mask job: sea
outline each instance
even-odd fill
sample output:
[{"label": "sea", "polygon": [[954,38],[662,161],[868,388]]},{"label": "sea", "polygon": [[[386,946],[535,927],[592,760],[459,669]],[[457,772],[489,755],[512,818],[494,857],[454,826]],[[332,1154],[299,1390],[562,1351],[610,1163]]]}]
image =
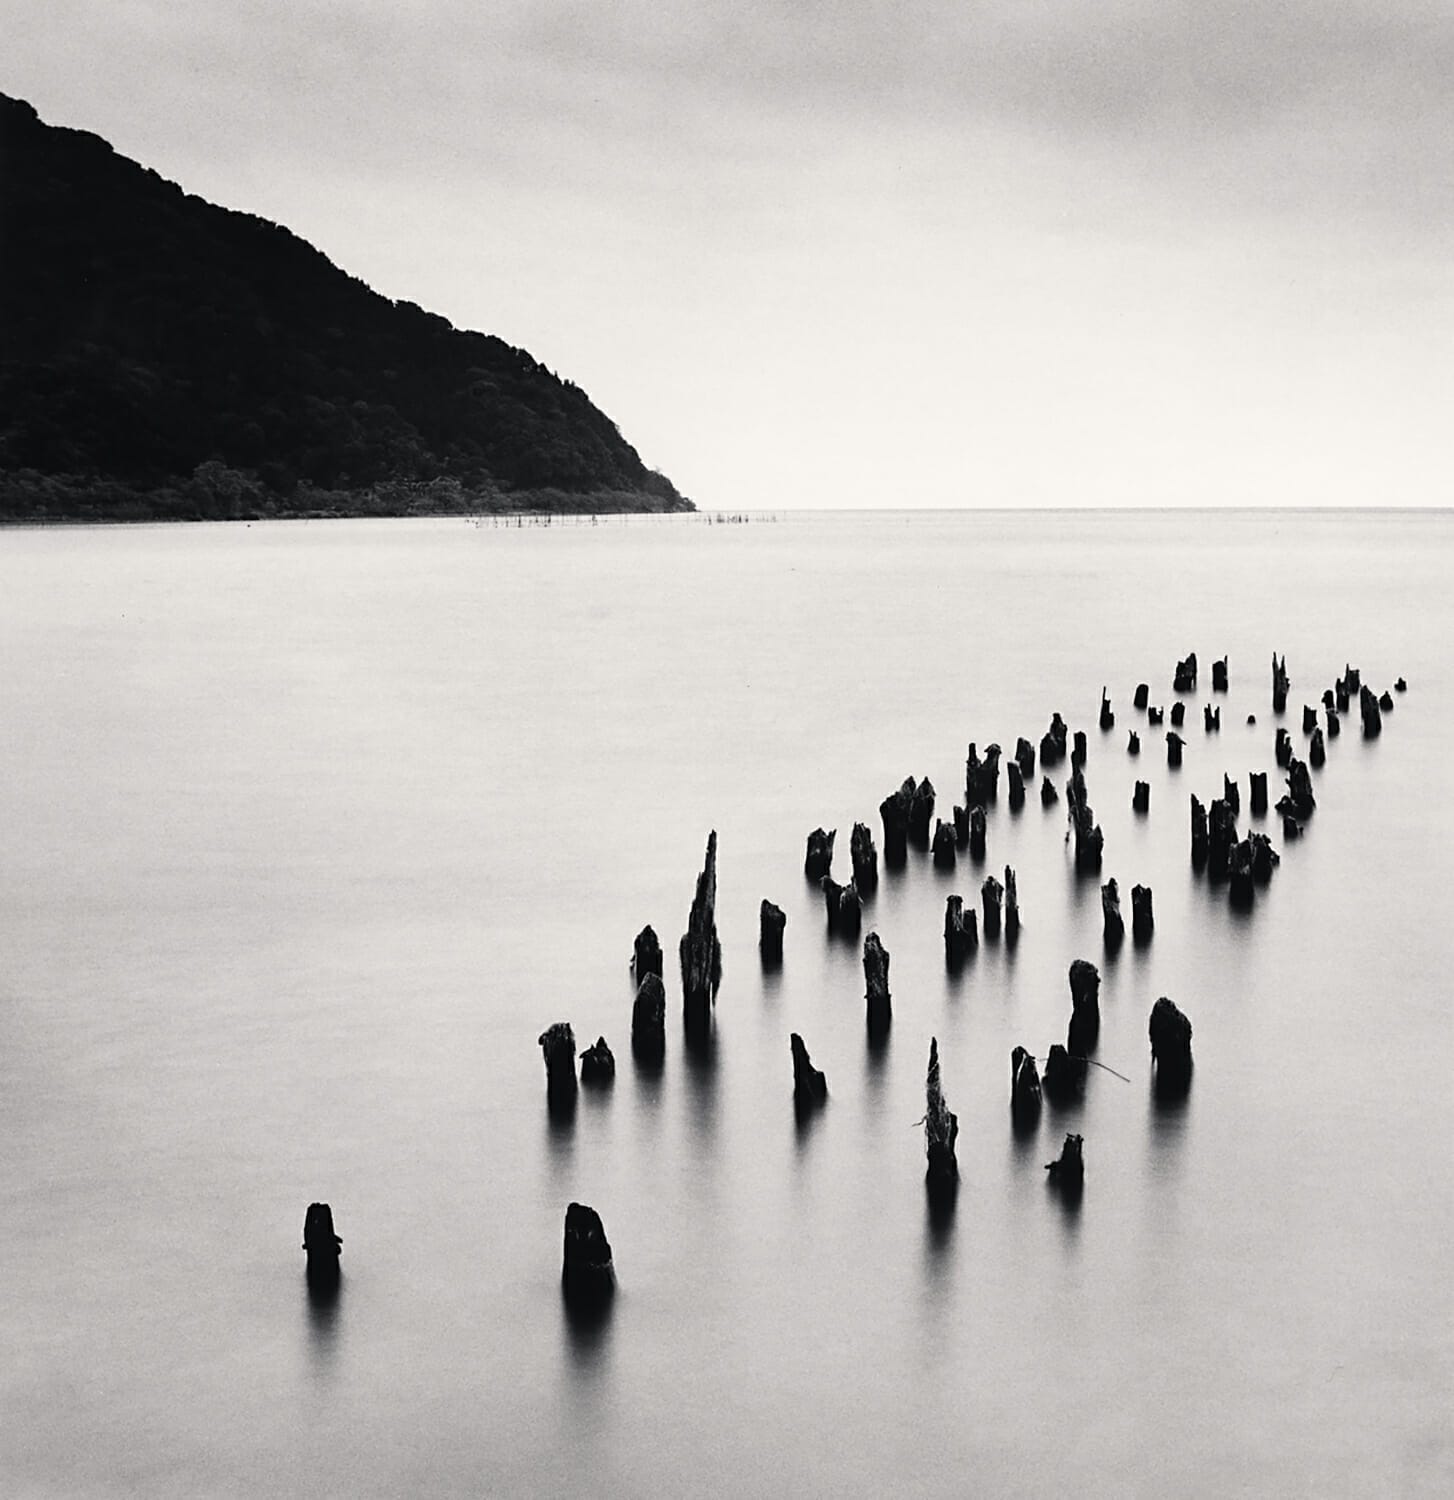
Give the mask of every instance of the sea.
[{"label": "sea", "polygon": [[[0,534],[0,1485],[6,1497],[495,1496],[1443,1496],[1454,1492],[1454,1043],[1450,893],[1454,885],[1454,516],[1447,512],[1064,512],[753,513],[510,523],[464,518],[9,529]],[[1076,874],[1063,793],[1009,810],[1003,770],[983,859],[885,869],[879,803],[908,776],[931,778],[942,818],[964,797],[967,745],[1039,743],[1054,712],[1087,734],[1086,791],[1105,838],[1101,875]],[[1306,757],[1302,715],[1351,663],[1378,693],[1405,679],[1376,739],[1350,713],[1312,778],[1318,804],[1299,839],[1247,811],[1251,770],[1280,795],[1276,728]],[[861,940],[832,935],[803,858],[811,829],[836,829],[833,875],[846,883],[853,823],[873,828],[881,875],[862,922],[889,950],[893,1026],[885,1048],[867,1045]],[[1011,1129],[1010,1050],[1065,1042],[1073,959],[1100,967],[1101,1035],[1082,1101],[1047,1105],[1032,1133]],[[1247,911],[1190,863],[1190,796],[1220,796],[1225,774],[1240,782],[1240,827],[1269,833],[1282,861]],[[709,1047],[684,1047],[677,948],[713,830],[723,971]],[[604,1318],[570,1317],[561,1293],[563,1220],[572,1200],[600,1212],[619,1286]],[[615,1081],[552,1120],[538,1035],[556,1021],[615,1052]],[[1015,869],[1023,930],[946,970],[943,910]],[[667,1061],[655,1075],[632,1062],[633,938],[650,923],[666,951]],[[925,1073],[932,1037],[959,1132],[954,1212],[933,1214],[925,1190]],[[1184,1100],[1157,1100],[1148,1045],[1148,1012],[1165,995],[1191,1019],[1195,1073]],[[344,1244],[339,1296],[310,1298],[300,1240],[306,1207],[327,1201]],[[1153,888],[1153,940],[1104,950],[1099,882]],[[1169,708],[1176,661],[1198,653],[1179,770],[1132,694]],[[799,1120],[788,1046],[796,1031],[827,1078],[827,1104]],[[1067,1199],[1044,1171],[1070,1132],[1084,1138],[1084,1194]],[[783,966],[765,973],[757,947],[763,899],[787,912]],[[1271,710],[1272,653],[1292,678],[1286,715]],[[1212,660],[1227,657],[1228,692],[1211,693]]]}]

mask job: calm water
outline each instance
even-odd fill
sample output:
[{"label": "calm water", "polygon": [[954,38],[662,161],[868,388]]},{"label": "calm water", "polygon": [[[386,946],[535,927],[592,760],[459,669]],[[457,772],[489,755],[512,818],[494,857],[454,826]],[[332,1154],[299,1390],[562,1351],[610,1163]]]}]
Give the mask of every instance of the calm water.
[{"label": "calm water", "polygon": [[[1450,1027],[1454,520],[1444,515],[817,515],[732,527],[682,519],[507,530],[447,520],[0,532],[0,1490],[9,1495],[946,1494],[1449,1494],[1454,1487]],[[960,800],[966,741],[1039,739],[1054,709],[1091,734],[1088,782],[1114,876],[1154,887],[1158,928],[1150,949],[1102,955],[1098,888],[1072,872],[1062,807],[991,814],[988,863],[941,876],[917,856],[866,911],[891,953],[895,1027],[885,1056],[866,1053],[859,948],[829,941],[801,866],[807,830],[836,825],[845,880],[849,828],[910,772]],[[1248,917],[1189,870],[1186,801],[1235,774],[1273,766],[1268,657],[1288,653],[1291,726],[1349,659],[1376,688],[1410,680],[1379,742],[1350,724],[1315,777],[1320,809]],[[644,1079],[629,1060],[631,938],[650,921],[674,956],[709,829],[717,828],[724,974],[711,1064],[683,1054],[674,962],[665,1074]],[[1101,1060],[1081,1108],[1047,1111],[1029,1142],[1009,1129],[1009,1049],[1063,1041],[1072,957],[1102,965]],[[605,1328],[573,1332],[558,1295],[562,1212],[573,1197],[599,1208],[614,1247],[621,1291]],[[942,967],[943,902],[1014,864],[1025,926],[1016,952],[989,945],[956,983]],[[617,1049],[616,1087],[552,1129],[536,1035],[556,1019]],[[930,1225],[923,1187],[923,1077],[929,1036],[938,1035],[964,1181],[952,1224]],[[1204,666],[1180,773],[1151,735],[1138,762],[1124,753],[1137,680],[1168,704],[1174,659],[1195,648]],[[1198,1070],[1185,1108],[1159,1111],[1149,1093],[1146,1015],[1164,993],[1192,1017]],[[329,1199],[345,1241],[343,1294],[331,1312],[309,1308],[298,1241],[309,1199]],[[789,1031],[802,1032],[832,1096],[808,1129],[793,1121]],[[1087,1189],[1076,1213],[1048,1194],[1043,1169],[1069,1128],[1085,1135]],[[786,965],[765,979],[755,951],[761,897],[787,909]],[[1200,728],[1213,655],[1232,660],[1220,736]],[[1130,813],[1134,777],[1152,782],[1151,817]],[[1102,682],[1115,700],[1116,730],[1094,728]]]}]

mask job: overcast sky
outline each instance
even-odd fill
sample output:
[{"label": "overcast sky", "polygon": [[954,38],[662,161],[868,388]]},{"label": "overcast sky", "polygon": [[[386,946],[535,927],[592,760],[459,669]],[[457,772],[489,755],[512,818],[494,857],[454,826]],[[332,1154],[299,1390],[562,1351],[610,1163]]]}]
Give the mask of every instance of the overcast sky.
[{"label": "overcast sky", "polygon": [[650,462],[702,505],[1454,504],[1454,7],[1449,0],[906,0],[692,0],[0,0],[0,90],[29,99],[48,122],[89,129],[199,195],[285,223],[377,289],[519,344],[590,393]]}]

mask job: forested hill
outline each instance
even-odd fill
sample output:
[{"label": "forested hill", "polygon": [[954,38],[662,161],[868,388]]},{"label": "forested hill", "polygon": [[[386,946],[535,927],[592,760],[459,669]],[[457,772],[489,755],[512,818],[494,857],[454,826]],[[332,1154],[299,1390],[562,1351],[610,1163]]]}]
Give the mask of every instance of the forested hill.
[{"label": "forested hill", "polygon": [[579,510],[692,509],[663,475],[653,472],[583,391],[495,336],[463,331],[414,305],[381,297],[282,226],[208,204],[116,152],[95,134],[46,126],[27,103],[0,95],[0,517],[121,519],[291,514],[380,514],[523,509]]}]

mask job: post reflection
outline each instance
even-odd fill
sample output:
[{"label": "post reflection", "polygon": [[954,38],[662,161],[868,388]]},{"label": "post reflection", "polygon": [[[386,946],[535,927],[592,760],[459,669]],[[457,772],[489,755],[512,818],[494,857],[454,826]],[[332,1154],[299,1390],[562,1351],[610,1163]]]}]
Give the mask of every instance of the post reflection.
[{"label": "post reflection", "polygon": [[341,1272],[337,1277],[326,1280],[305,1277],[310,1355],[314,1370],[322,1376],[330,1373],[336,1356],[339,1340],[339,1307],[343,1284]]},{"label": "post reflection", "polygon": [[604,1377],[609,1368],[611,1326],[616,1298],[581,1303],[565,1295],[563,1290],[561,1299],[563,1332],[571,1374],[581,1384],[594,1384]]},{"label": "post reflection", "polygon": [[701,1144],[710,1145],[715,1137],[716,1129],[719,1051],[715,1019],[707,1027],[686,1029],[683,1034],[683,1052],[687,1085],[686,1094],[692,1132]]}]

